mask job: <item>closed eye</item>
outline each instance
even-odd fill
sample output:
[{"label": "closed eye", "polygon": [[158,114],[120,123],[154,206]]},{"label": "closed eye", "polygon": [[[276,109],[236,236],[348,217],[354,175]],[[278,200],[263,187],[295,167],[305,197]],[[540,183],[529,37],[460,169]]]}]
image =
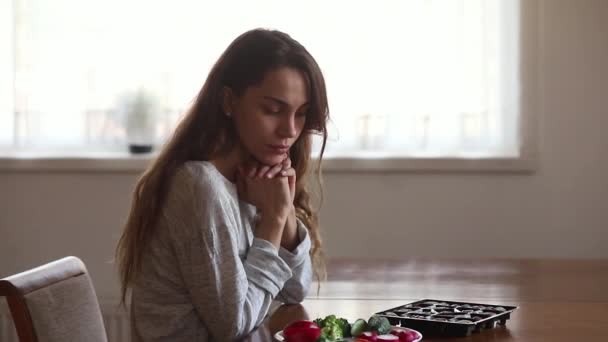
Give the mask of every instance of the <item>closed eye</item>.
[{"label": "closed eye", "polygon": [[265,106],[264,105],[263,109],[265,113],[270,114],[279,114],[281,112],[280,108],[273,108]]}]

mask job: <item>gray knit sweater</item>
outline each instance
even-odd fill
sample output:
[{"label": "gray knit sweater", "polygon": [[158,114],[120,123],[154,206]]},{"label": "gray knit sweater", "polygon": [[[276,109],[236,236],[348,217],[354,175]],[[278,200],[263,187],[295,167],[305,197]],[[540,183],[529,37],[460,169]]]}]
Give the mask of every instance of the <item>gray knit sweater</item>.
[{"label": "gray knit sweater", "polygon": [[210,162],[192,161],[181,167],[172,180],[166,204],[162,210],[158,228],[144,254],[141,273],[134,283],[131,300],[131,324],[133,341],[232,341],[248,333],[261,323],[274,299],[286,303],[299,303],[305,298],[311,283],[310,239],[304,225],[298,220],[299,245],[291,252],[281,247],[278,251],[270,242],[254,237],[253,231],[256,208],[238,199],[236,186],[221,175]]}]

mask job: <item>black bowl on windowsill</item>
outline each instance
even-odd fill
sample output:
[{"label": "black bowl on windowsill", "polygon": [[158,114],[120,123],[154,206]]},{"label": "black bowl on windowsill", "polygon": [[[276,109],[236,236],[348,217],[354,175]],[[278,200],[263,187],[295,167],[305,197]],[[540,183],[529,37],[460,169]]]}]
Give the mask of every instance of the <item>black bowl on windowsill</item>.
[{"label": "black bowl on windowsill", "polygon": [[150,144],[129,144],[129,152],[133,154],[143,154],[150,153],[154,147]]}]

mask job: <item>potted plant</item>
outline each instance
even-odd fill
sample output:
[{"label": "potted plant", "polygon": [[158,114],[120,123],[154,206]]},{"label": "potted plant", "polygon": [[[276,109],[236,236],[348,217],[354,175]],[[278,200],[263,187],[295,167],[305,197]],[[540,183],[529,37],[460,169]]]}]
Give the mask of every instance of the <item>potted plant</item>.
[{"label": "potted plant", "polygon": [[159,99],[152,93],[142,88],[137,91],[124,94],[120,100],[119,110],[124,114],[125,124],[126,139],[131,153],[148,153],[152,151],[156,136],[156,124],[160,106]]}]

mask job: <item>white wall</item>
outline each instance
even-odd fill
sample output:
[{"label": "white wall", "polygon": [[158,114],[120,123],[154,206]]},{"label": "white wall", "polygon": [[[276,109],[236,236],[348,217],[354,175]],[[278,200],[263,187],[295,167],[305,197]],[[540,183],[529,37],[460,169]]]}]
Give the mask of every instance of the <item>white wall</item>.
[{"label": "white wall", "polygon": [[[407,257],[413,256],[492,257],[608,258],[608,137],[603,133],[608,127],[608,0],[544,0],[541,9],[541,43],[540,70],[542,90],[539,141],[540,158],[538,171],[532,175],[498,174],[330,174],[325,177],[326,200],[322,215],[327,254],[332,256]],[[6,173],[0,173],[0,277],[67,255],[77,255],[85,261],[93,277],[100,297],[111,298],[117,296],[115,269],[109,262],[129,206],[131,190],[137,174],[119,173]]]}]

